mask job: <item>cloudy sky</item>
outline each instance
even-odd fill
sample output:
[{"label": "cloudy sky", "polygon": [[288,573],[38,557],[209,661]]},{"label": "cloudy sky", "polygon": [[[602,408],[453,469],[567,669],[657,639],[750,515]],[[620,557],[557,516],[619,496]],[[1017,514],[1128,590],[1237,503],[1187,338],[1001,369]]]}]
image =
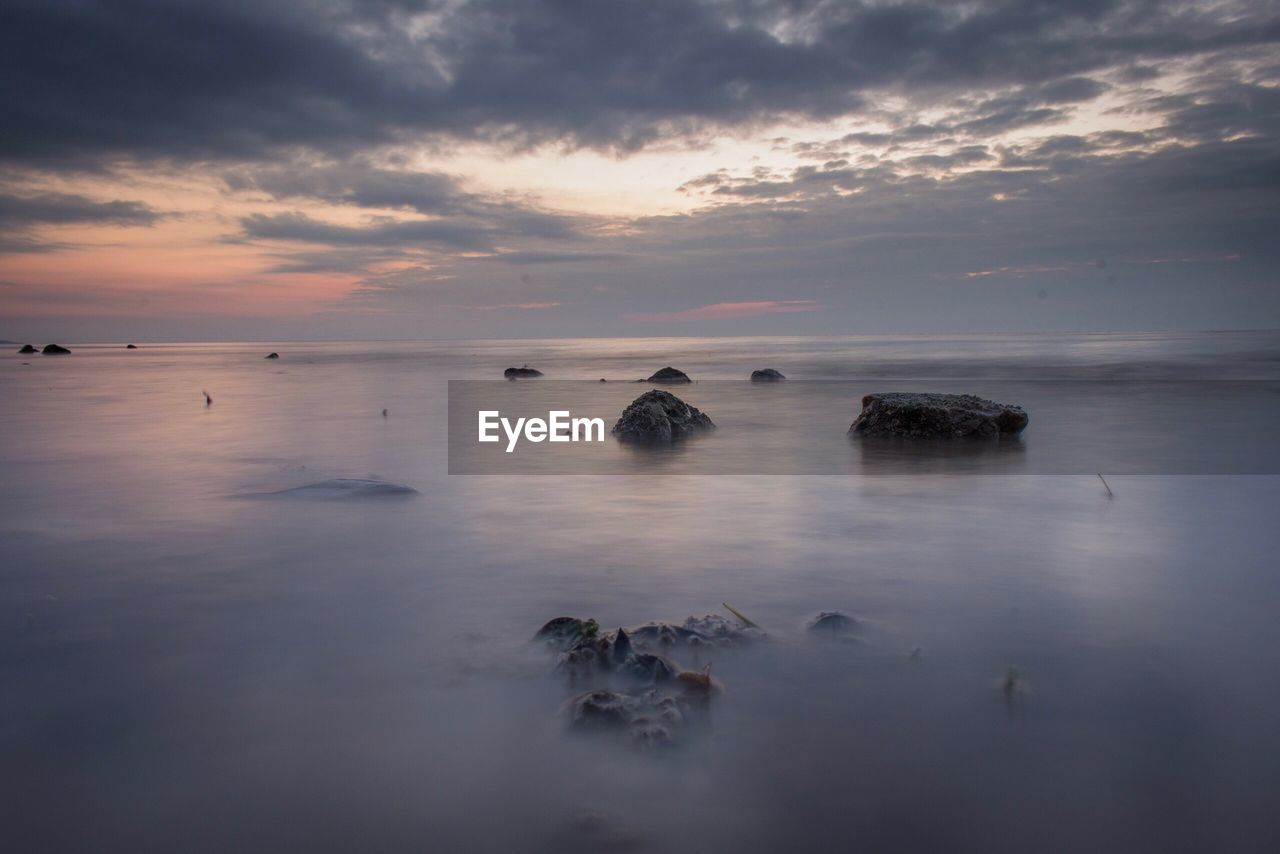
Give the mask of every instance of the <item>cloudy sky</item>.
[{"label": "cloudy sky", "polygon": [[1000,2],[824,2],[820,0],[250,0],[0,0],[0,337],[28,340],[371,338],[933,332],[1280,327],[1280,1],[1004,0]]}]

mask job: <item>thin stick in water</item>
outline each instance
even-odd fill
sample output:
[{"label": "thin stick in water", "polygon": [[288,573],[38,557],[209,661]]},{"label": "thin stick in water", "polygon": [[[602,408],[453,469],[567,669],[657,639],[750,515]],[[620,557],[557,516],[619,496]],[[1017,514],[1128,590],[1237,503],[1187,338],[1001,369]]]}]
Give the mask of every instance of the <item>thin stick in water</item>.
[{"label": "thin stick in water", "polygon": [[1108,498],[1114,498],[1114,494],[1107,483],[1104,477],[1099,472],[1097,475],[1102,482],[1107,493]]},{"label": "thin stick in water", "polygon": [[741,622],[748,627],[753,628],[760,628],[756,623],[752,621],[736,609],[726,603],[722,602],[722,605],[734,615]]}]

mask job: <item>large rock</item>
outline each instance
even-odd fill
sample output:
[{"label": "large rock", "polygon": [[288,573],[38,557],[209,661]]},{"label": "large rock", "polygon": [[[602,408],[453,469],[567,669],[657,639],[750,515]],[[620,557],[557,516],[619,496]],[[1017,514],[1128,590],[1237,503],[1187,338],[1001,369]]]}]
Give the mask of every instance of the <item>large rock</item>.
[{"label": "large rock", "polygon": [[29,344],[25,344],[17,353],[24,354],[33,354],[37,352],[37,349],[33,346]]},{"label": "large rock", "polygon": [[263,358],[271,360],[280,359],[279,354],[276,352],[272,352]]},{"label": "large rock", "polygon": [[681,371],[672,367],[668,366],[656,372],[647,379],[647,382],[655,383],[676,384],[691,383],[692,381],[688,375]]},{"label": "large rock", "polygon": [[544,374],[537,369],[531,368],[526,365],[521,367],[510,367],[504,370],[504,377],[508,379],[531,378],[540,377]]},{"label": "large rock", "polygon": [[754,382],[773,382],[785,380],[785,376],[772,367],[753,371],[750,378]]},{"label": "large rock", "polygon": [[971,395],[912,393],[882,393],[866,395],[862,400],[862,410],[848,432],[869,436],[922,438],[996,437],[1020,433],[1028,424],[1028,416],[1020,407],[1000,404]]},{"label": "large rock", "polygon": [[48,344],[43,348],[42,353],[47,355],[54,354],[70,354],[71,350],[56,344]]},{"label": "large rock", "polygon": [[612,434],[621,441],[648,444],[668,444],[699,432],[714,429],[715,425],[707,415],[668,392],[659,390],[650,390],[633,401],[624,411],[612,429]]}]

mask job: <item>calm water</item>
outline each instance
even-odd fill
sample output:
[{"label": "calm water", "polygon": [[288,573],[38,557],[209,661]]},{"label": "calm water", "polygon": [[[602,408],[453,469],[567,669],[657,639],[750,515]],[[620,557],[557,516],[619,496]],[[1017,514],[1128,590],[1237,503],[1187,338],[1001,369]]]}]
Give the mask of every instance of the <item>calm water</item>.
[{"label": "calm water", "polygon": [[[1279,466],[1273,426],[1280,411],[1280,334],[217,345],[74,346],[72,357],[0,356],[0,827],[10,851],[773,851],[804,847],[888,851],[1272,851],[1280,847],[1280,683]],[[446,380],[492,378],[526,361],[556,380],[634,379],[670,363],[705,381],[679,393],[712,413],[722,429],[674,456],[634,466],[662,476],[448,476]],[[562,614],[596,617],[607,628],[719,611],[726,600],[769,630],[769,644],[718,654],[713,667],[725,686],[705,742],[658,756],[567,734],[557,711],[568,692],[527,638],[546,618]],[[868,463],[844,435],[861,394],[905,385],[977,392],[1028,406],[1032,423],[1000,477]],[[377,477],[418,488],[408,499],[260,495],[333,477]],[[802,629],[807,618],[824,609],[848,610],[866,623],[860,644],[816,643]],[[741,474],[764,450],[811,475]],[[1138,460],[1105,489],[1089,467],[1091,458]],[[760,388],[738,380],[764,365],[781,369],[796,385]],[[599,388],[625,403],[643,388],[611,381]],[[1000,687],[1008,665],[1023,675],[1011,704]]]}]

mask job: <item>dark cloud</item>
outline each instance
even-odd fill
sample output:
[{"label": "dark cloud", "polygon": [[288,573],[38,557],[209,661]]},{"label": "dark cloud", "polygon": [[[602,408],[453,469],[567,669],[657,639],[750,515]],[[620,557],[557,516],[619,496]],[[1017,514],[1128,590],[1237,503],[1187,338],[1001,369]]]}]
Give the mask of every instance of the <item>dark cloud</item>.
[{"label": "dark cloud", "polygon": [[[279,253],[280,262],[269,268],[268,272],[363,272],[384,262],[412,259],[424,253],[494,253],[500,250],[507,264],[527,264],[599,259],[600,254],[541,250],[521,244],[547,242],[563,243],[581,240],[588,219],[541,209],[528,200],[517,200],[490,193],[468,192],[457,177],[437,172],[418,172],[378,168],[356,160],[348,163],[292,163],[240,168],[223,173],[223,181],[231,192],[265,195],[276,202],[319,203],[331,208],[352,208],[366,214],[359,225],[330,223],[298,211],[275,214],[254,214],[241,219],[241,232],[227,239],[232,242],[314,244],[325,249]],[[419,215],[412,218],[370,212],[393,210]]]},{"label": "dark cloud", "polygon": [[[0,4],[0,103],[7,132],[0,136],[0,160],[90,168],[106,158],[262,159],[301,149],[341,155],[422,135],[499,139],[516,144],[552,140],[626,150],[665,136],[779,116],[833,117],[857,112],[869,91],[899,88],[942,99],[961,89],[1019,89],[1049,109],[1094,97],[1104,85],[1089,75],[1114,66],[1132,69],[1208,51],[1270,45],[1280,38],[1280,22],[1268,2],[1203,4],[1149,0],[1004,0],[984,4],[718,0],[473,0],[461,3],[198,0],[176,3],[159,0],[3,0]],[[968,130],[979,133],[1016,120],[1011,109],[974,120]]]},{"label": "dark cloud", "polygon": [[69,244],[37,238],[33,232],[43,226],[86,225],[103,225],[121,227],[154,225],[162,215],[141,202],[118,200],[98,202],[77,194],[55,193],[42,193],[23,195],[0,193],[0,254],[45,253],[67,248]]},{"label": "dark cloud", "polygon": [[98,224],[122,226],[144,226],[154,224],[161,215],[142,202],[117,200],[105,202],[98,202],[77,194],[51,193],[28,195],[0,194],[0,228],[21,228],[39,225]]},{"label": "dark cloud", "polygon": [[249,239],[322,244],[330,246],[421,248],[430,247],[469,250],[485,249],[489,246],[484,230],[446,220],[398,220],[383,218],[362,226],[339,225],[319,221],[305,214],[296,212],[272,215],[254,214],[242,219],[243,237]]},{"label": "dark cloud", "polygon": [[405,220],[382,216],[360,227],[328,225],[298,213],[250,216],[242,221],[244,238],[364,246],[416,248],[429,247],[487,251],[498,240],[542,240],[563,241],[577,239],[587,219],[545,210],[525,201],[466,191],[456,177],[436,172],[417,172],[374,167],[357,161],[349,163],[312,164],[300,163],[243,168],[224,173],[223,180],[231,191],[262,193],[277,201],[294,202],[301,201],[364,209],[396,209],[424,215],[432,219]]}]

